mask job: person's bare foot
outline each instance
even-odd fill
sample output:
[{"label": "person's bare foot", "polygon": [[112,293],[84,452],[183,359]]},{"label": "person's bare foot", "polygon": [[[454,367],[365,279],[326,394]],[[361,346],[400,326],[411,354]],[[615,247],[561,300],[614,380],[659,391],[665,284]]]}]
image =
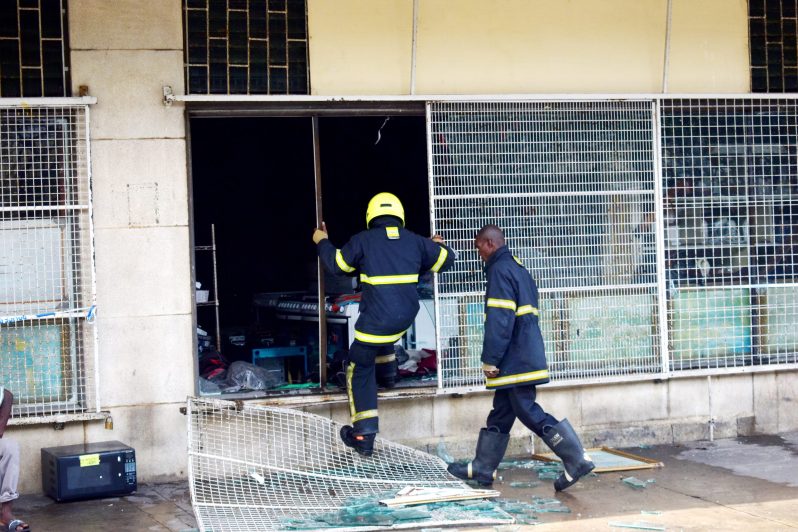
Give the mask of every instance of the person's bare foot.
[{"label": "person's bare foot", "polygon": [[[0,530],[4,531],[9,530],[16,532],[27,532],[30,530],[30,526],[25,522],[19,519],[15,519],[12,514],[12,504],[10,501],[2,503],[0,510]],[[16,525],[13,528],[12,525]]]},{"label": "person's bare foot", "polygon": [[29,525],[23,521],[18,519],[13,519],[7,523],[0,521],[0,530],[4,531],[8,530],[16,532],[27,532],[31,530]]}]

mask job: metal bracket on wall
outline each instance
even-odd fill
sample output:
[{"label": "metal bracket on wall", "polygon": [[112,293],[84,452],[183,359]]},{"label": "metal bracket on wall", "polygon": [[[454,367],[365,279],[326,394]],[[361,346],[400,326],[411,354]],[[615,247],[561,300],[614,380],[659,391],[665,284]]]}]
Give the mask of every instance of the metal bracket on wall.
[{"label": "metal bracket on wall", "polygon": [[168,107],[172,105],[172,103],[176,100],[171,86],[165,85],[162,87],[163,97],[163,104]]}]

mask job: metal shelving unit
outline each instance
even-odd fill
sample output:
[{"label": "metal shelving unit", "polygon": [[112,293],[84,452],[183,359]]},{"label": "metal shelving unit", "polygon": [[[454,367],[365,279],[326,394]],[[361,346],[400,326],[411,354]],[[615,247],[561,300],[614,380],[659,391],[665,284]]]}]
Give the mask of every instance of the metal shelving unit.
[{"label": "metal shelving unit", "polygon": [[210,252],[212,259],[212,289],[207,302],[196,302],[196,307],[214,307],[215,325],[215,342],[217,351],[221,352],[220,322],[219,315],[218,281],[217,274],[216,244],[215,233],[215,224],[211,224],[211,245],[207,246],[195,246],[195,252]]}]

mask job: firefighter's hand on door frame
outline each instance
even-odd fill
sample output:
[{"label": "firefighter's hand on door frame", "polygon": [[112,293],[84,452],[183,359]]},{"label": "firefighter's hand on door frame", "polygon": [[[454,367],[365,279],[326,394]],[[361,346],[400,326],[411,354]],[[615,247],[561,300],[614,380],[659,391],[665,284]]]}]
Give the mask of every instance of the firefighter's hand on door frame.
[{"label": "firefighter's hand on door frame", "polygon": [[312,238],[315,244],[318,244],[320,241],[328,238],[327,228],[326,227],[326,223],[322,221],[321,227],[315,228]]}]

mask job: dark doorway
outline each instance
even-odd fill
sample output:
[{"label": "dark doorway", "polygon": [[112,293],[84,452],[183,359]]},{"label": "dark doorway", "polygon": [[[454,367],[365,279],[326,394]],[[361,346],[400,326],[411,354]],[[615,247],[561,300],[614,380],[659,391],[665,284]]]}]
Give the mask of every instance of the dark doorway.
[{"label": "dark doorway", "polygon": [[[311,238],[315,222],[316,205],[311,118],[270,118],[191,118],[191,137],[194,238],[197,246],[209,244],[211,223],[216,231],[221,352],[230,364],[234,361],[253,362],[253,350],[268,347],[304,348],[305,364],[286,358],[284,367],[287,383],[318,382],[318,321],[305,308],[303,322],[286,320],[290,312],[276,308],[279,301],[314,301],[317,290],[316,250]],[[319,119],[320,161],[324,217],[333,243],[341,248],[350,236],[365,229],[365,209],[370,198],[380,191],[396,193],[405,205],[407,228],[426,236],[429,232],[429,208],[424,117],[384,117],[323,117]],[[212,261],[198,252],[195,256],[196,279],[209,289],[213,274]],[[206,307],[197,307],[197,325],[209,333],[215,329],[213,312]],[[326,276],[327,293],[331,298],[353,288]],[[337,332],[331,342],[340,348],[350,340]]]}]

